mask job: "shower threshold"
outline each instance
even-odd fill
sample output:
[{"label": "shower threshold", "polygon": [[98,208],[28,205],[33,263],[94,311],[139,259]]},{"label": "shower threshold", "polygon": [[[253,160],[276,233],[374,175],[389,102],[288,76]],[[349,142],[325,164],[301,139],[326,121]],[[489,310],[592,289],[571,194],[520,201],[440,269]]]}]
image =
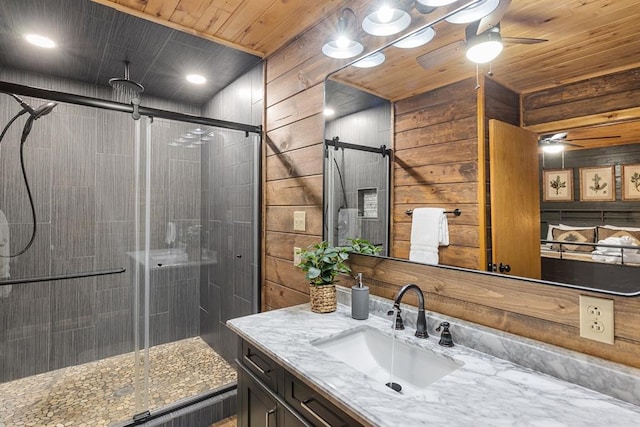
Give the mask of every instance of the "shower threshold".
[{"label": "shower threshold", "polygon": [[[131,419],[134,413],[141,412],[136,406],[134,367],[135,356],[133,352],[24,378],[0,384],[0,425],[69,426],[106,426]],[[194,337],[149,348],[149,410],[155,410],[183,399],[193,397],[236,381],[236,371],[220,356],[216,353],[199,337]]]}]

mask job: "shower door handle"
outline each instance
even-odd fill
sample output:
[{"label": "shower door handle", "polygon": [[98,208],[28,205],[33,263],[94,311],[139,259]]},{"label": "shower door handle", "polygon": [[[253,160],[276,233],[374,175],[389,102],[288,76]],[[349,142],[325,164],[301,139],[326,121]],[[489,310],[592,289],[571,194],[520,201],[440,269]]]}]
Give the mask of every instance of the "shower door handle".
[{"label": "shower door handle", "polygon": [[236,257],[237,258],[239,259],[242,258],[242,254],[237,254]]}]

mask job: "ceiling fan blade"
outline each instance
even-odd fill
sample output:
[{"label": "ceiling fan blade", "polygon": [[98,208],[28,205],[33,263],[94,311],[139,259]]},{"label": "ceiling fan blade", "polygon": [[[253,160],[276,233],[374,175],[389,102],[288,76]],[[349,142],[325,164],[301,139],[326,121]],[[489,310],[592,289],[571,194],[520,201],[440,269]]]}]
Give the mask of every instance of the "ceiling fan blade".
[{"label": "ceiling fan blade", "polygon": [[480,34],[494,27],[498,26],[500,21],[504,15],[507,9],[511,2],[511,0],[501,0],[496,9],[488,15],[483,18],[479,21],[476,34]]},{"label": "ceiling fan blade", "polygon": [[562,141],[561,144],[568,146],[583,148],[584,148],[584,146],[576,144],[574,144],[564,141]]},{"label": "ceiling fan blade", "polygon": [[527,44],[525,45],[536,44],[546,42],[549,40],[545,39],[533,38],[511,37],[506,37],[502,36],[502,41],[506,43],[517,44]]},{"label": "ceiling fan blade", "polygon": [[463,52],[465,44],[464,41],[460,40],[443,46],[417,57],[416,59],[419,65],[423,67],[426,70],[431,70],[436,69],[451,59],[452,55],[455,56],[458,51]]},{"label": "ceiling fan blade", "polygon": [[622,136],[618,135],[614,135],[616,136],[606,136],[596,137],[580,138],[576,138],[562,139],[562,141],[573,141],[592,140],[606,139],[615,138],[619,138]]}]

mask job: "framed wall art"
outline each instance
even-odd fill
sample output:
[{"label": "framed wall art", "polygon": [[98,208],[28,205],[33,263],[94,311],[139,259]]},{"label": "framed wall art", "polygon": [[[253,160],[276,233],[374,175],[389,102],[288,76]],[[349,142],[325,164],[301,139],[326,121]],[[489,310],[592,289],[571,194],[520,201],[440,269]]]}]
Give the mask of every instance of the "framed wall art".
[{"label": "framed wall art", "polygon": [[604,167],[592,167],[580,168],[580,201],[615,201],[616,195],[614,173],[614,166],[606,166]]},{"label": "framed wall art", "polygon": [[559,202],[569,202],[573,201],[573,169],[561,169],[559,170],[543,170],[543,201],[548,202],[558,201]]},{"label": "framed wall art", "polygon": [[640,200],[640,164],[634,164],[632,165],[624,165],[622,168],[622,200]]}]

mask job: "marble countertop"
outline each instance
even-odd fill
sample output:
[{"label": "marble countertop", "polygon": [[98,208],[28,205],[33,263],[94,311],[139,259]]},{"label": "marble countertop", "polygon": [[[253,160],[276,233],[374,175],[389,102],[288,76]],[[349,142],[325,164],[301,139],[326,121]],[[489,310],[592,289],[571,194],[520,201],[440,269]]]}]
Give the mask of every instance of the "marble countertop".
[{"label": "marble countertop", "polygon": [[[370,314],[369,319],[362,321],[351,319],[349,305],[339,304],[336,313],[318,314],[311,312],[308,304],[228,320],[227,326],[241,337],[247,340],[316,389],[323,392],[370,425],[379,426],[408,426],[431,425],[464,426],[480,425],[503,426],[640,426],[640,406],[601,393],[459,344],[451,348],[438,346],[438,337],[432,333],[435,320],[428,317],[430,336],[427,340],[414,338],[415,327],[409,326],[396,334],[397,339],[430,349],[464,363],[462,367],[435,382],[418,393],[404,396],[373,380],[344,363],[324,353],[311,343],[316,340],[336,335],[355,327],[366,325],[391,334],[391,322],[388,318]],[[640,389],[640,375],[629,380],[635,384],[636,392]],[[456,341],[455,319],[446,319],[452,322],[452,333]],[[634,375],[640,371],[629,368]]]}]

